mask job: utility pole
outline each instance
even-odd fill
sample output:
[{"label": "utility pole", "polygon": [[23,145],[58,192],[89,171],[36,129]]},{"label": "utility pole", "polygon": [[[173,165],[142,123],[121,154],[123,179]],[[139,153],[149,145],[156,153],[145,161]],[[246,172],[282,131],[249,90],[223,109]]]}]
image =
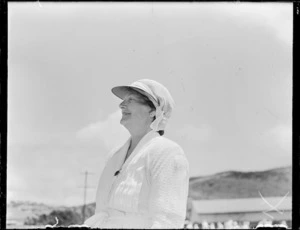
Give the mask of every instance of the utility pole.
[{"label": "utility pole", "polygon": [[83,172],[85,173],[81,173],[85,175],[84,182],[84,188],[83,186],[84,190],[84,203],[82,209],[83,222],[85,221],[86,211],[85,213],[86,205],[86,192],[87,188],[91,188],[93,187],[88,187],[87,184],[87,180],[89,173],[90,175],[94,173],[90,173],[87,171]]}]

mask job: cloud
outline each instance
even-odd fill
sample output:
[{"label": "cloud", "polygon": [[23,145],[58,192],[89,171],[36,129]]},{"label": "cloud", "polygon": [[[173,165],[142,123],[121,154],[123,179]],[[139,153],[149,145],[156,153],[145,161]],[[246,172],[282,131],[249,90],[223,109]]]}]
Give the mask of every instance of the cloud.
[{"label": "cloud", "polygon": [[278,125],[270,129],[266,132],[264,134],[262,137],[263,140],[269,144],[272,145],[277,148],[278,147],[284,151],[280,151],[280,153],[287,154],[285,153],[291,154],[292,148],[292,127],[289,125]]},{"label": "cloud", "polygon": [[[67,206],[82,205],[83,201],[82,197],[81,197],[77,195],[72,195],[67,197],[66,197],[62,204],[59,205],[62,205]],[[91,201],[87,201],[89,202],[85,202],[87,203],[90,203]],[[92,199],[92,201],[92,203],[93,201]]]},{"label": "cloud", "polygon": [[238,21],[239,23],[244,21],[246,22],[251,21],[257,24],[262,25],[266,25],[273,28],[277,35],[278,38],[290,45],[292,45],[292,37],[293,29],[292,31],[293,21],[293,8],[292,4],[280,3],[276,3],[272,4],[268,3],[230,3],[228,4],[222,4],[218,5],[221,11],[235,17],[239,17]]},{"label": "cloud", "polygon": [[83,128],[77,132],[76,136],[81,140],[90,142],[101,141],[105,144],[106,148],[109,150],[124,143],[129,137],[129,132],[120,124],[121,114],[120,110],[117,111],[109,115],[104,121],[100,121],[95,123],[93,123]]},{"label": "cloud", "polygon": [[207,124],[201,124],[200,127],[196,127],[195,125],[189,124],[185,124],[182,128],[177,131],[176,134],[181,138],[186,141],[205,142],[209,140],[210,140],[212,133],[212,128]]},{"label": "cloud", "polygon": [[[80,173],[86,170],[95,175],[89,176],[88,183],[92,188],[87,195],[87,201],[93,201],[98,181],[99,175],[104,167],[105,157],[111,148],[122,143],[128,135],[126,130],[119,124],[120,116],[120,112],[115,112],[109,116],[103,121],[91,124],[75,133],[69,133],[44,134],[40,136],[36,133],[29,133],[34,135],[27,137],[25,142],[12,144],[8,148],[8,200],[28,200],[47,203],[64,205],[79,204],[82,199],[82,191],[78,188],[83,185],[84,176]],[[35,161],[35,168],[27,167]],[[55,185],[55,191],[52,190]]]}]

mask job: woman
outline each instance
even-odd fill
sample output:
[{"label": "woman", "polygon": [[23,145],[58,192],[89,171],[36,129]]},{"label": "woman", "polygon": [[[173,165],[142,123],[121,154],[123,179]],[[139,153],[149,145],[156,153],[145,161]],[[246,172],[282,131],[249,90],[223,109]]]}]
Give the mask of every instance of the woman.
[{"label": "woman", "polygon": [[112,92],[124,101],[120,105],[122,112],[122,117],[120,123],[129,131],[131,136],[127,142],[110,156],[100,178],[97,192],[96,203],[96,210],[93,216],[86,220],[84,224],[90,227],[105,228],[183,228],[186,212],[186,207],[188,192],[189,178],[188,174],[189,168],[188,163],[183,151],[179,145],[163,136],[166,125],[174,106],[174,102],[170,94],[166,88],[158,82],[146,79],[142,79],[127,86],[113,87]]}]

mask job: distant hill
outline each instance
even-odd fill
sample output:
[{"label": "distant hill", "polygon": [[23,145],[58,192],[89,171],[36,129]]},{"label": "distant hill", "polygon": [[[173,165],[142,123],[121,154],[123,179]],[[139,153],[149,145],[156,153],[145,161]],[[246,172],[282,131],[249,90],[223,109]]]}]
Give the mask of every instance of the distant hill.
[{"label": "distant hill", "polygon": [[[79,220],[83,220],[82,210],[83,206],[68,207],[64,206],[54,206],[46,205],[42,203],[31,202],[27,201],[13,201],[7,204],[7,226],[22,226],[26,229],[25,223],[29,224],[34,219],[39,219],[39,217],[43,216],[47,217],[51,215],[51,220],[53,222],[48,224],[53,224],[56,222],[54,216],[58,213],[65,213],[62,215],[66,216],[67,213],[73,213],[77,216]],[[95,207],[95,203],[93,204],[88,204],[85,210],[86,216],[90,216],[94,214]],[[62,222],[65,217],[59,221]],[[46,224],[38,224],[41,226]],[[52,216],[51,213],[55,213]],[[48,219],[44,218],[42,219]]]},{"label": "distant hill", "polygon": [[273,169],[265,171],[247,172],[231,171],[215,174],[211,176],[199,177],[190,178],[189,193],[189,197],[192,199],[201,200],[206,199],[222,199],[237,198],[260,197],[259,192],[265,197],[274,196],[283,196],[287,194],[292,195],[292,167],[285,167]]},{"label": "distant hill", "polygon": [[192,200],[201,200],[224,199],[251,198],[260,197],[260,193],[264,197],[274,197],[279,196],[283,197],[287,194],[292,197],[292,166],[288,167],[283,167],[264,171],[248,172],[230,171],[219,173],[209,176],[190,178],[189,189],[189,196],[187,206],[187,218],[189,218],[191,212]]},{"label": "distant hill", "polygon": [[63,207],[58,207],[46,205],[42,203],[31,202],[27,201],[13,201],[7,204],[7,222],[8,224],[17,225],[23,225],[26,219],[29,218],[36,218],[41,215],[44,214],[48,214],[55,209],[63,209]]},{"label": "distant hill", "polygon": [[[219,173],[213,175],[196,177],[190,178],[189,191],[188,208],[187,215],[189,216],[190,209],[192,200],[225,199],[259,197],[259,191],[264,197],[277,196],[292,195],[292,167],[283,167],[264,171],[248,172],[230,171]],[[24,202],[10,202],[7,207],[7,218],[12,222],[24,223],[25,220],[29,218],[37,218],[43,214],[48,215],[54,211],[70,211],[82,218],[82,206],[68,207],[62,207],[48,206],[40,203]],[[85,214],[86,218],[94,214],[95,208],[95,203],[87,204]]]}]

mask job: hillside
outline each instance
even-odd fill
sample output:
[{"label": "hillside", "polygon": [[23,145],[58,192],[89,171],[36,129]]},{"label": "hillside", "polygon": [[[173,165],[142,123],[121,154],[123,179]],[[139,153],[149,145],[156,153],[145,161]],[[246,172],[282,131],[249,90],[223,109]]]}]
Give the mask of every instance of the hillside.
[{"label": "hillside", "polygon": [[[24,201],[13,201],[7,204],[7,226],[23,226],[25,222],[30,223],[34,219],[38,219],[43,216],[46,217],[51,215],[51,220],[53,225],[56,222],[54,216],[60,213],[65,213],[62,215],[66,215],[74,212],[74,216],[77,216],[79,220],[82,220],[82,206],[69,207],[61,206],[51,206],[40,203]],[[95,203],[87,205],[85,210],[86,216],[90,216],[94,213],[95,207]],[[44,224],[40,224],[41,226]],[[29,224],[32,225],[34,224]]]},{"label": "hillside", "polygon": [[50,206],[40,203],[24,201],[13,201],[7,204],[7,224],[18,225],[23,225],[24,222],[29,218],[36,218],[41,215],[43,214],[47,215],[48,214],[55,209],[65,209],[64,207],[60,207]]},{"label": "hillside", "polygon": [[[189,215],[192,200],[207,199],[227,199],[255,197],[259,197],[259,191],[264,197],[275,196],[283,196],[287,194],[290,196],[292,195],[292,167],[284,167],[265,171],[253,172],[244,172],[232,171],[224,172],[208,176],[190,178],[188,208],[187,215]],[[7,219],[9,219],[12,224],[15,223],[23,224],[26,220],[39,217],[44,214],[49,216],[54,211],[69,212],[70,217],[72,212],[77,221],[82,219],[82,206],[78,206],[70,208],[66,207],[54,207],[36,203],[28,202],[10,202],[7,207]],[[95,208],[95,203],[91,203],[86,206],[86,218],[93,215]],[[51,219],[55,219],[52,216]]]},{"label": "hillside", "polygon": [[190,199],[218,199],[260,197],[259,192],[265,197],[272,196],[283,196],[287,194],[290,196],[292,195],[292,167],[285,167],[265,171],[253,172],[246,172],[230,171],[216,174],[211,176],[190,178],[189,194]]},{"label": "hillside", "polygon": [[187,218],[189,218],[191,211],[191,204],[193,200],[201,200],[224,199],[251,198],[260,197],[260,193],[263,197],[280,196],[286,196],[284,195],[292,196],[292,167],[290,166],[263,171],[249,172],[229,171],[216,174],[210,176],[190,178],[189,189],[189,196],[187,206]]}]

